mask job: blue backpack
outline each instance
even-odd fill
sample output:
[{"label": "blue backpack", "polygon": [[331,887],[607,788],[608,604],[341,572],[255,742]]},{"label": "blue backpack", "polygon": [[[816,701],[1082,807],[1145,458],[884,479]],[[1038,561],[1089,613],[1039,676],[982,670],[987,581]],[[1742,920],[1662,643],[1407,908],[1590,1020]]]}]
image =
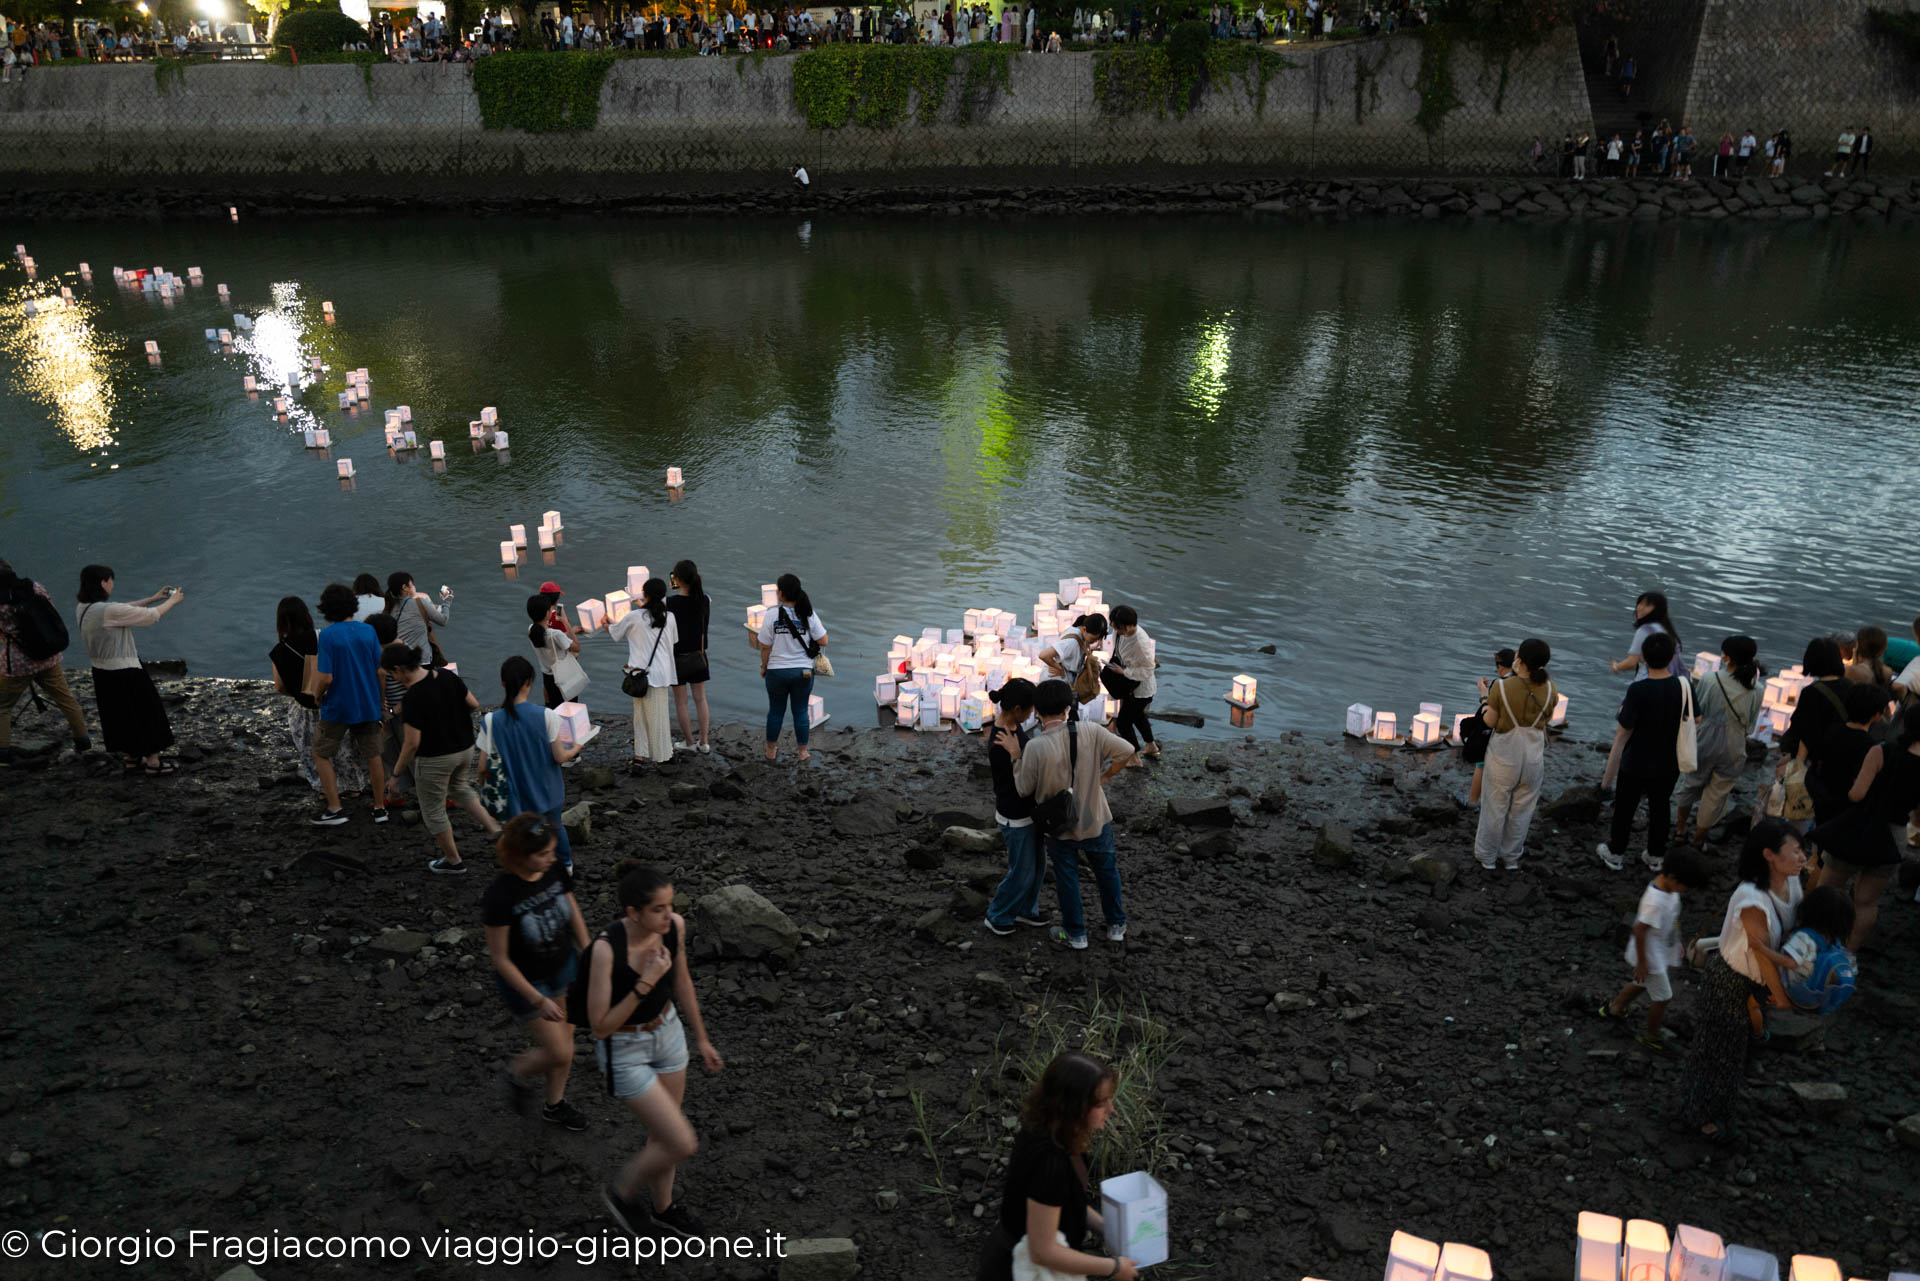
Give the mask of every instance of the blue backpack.
[{"label": "blue backpack", "polygon": [[1818,950],[1810,973],[1805,979],[1792,972],[1783,975],[1783,985],[1791,1002],[1800,1010],[1823,1015],[1830,1014],[1840,1008],[1852,995],[1856,984],[1857,973],[1855,956],[1841,944],[1827,941],[1811,930],[1802,929],[1795,932],[1795,936],[1805,935],[1818,943]]}]

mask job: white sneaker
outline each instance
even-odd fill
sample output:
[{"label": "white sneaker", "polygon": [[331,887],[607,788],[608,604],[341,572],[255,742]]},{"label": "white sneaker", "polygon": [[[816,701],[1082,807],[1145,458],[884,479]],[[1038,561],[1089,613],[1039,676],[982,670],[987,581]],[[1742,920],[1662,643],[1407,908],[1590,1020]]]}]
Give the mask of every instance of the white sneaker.
[{"label": "white sneaker", "polygon": [[1107,937],[1110,942],[1123,942],[1126,935],[1126,924],[1110,925],[1107,931]]},{"label": "white sneaker", "polygon": [[1609,869],[1617,871],[1624,869],[1624,859],[1619,855],[1613,852],[1606,843],[1600,843],[1596,848],[1596,853],[1598,857]]},{"label": "white sneaker", "polygon": [[1664,858],[1658,858],[1651,855],[1650,851],[1643,850],[1640,855],[1640,860],[1645,867],[1657,874],[1663,871],[1664,863]]}]

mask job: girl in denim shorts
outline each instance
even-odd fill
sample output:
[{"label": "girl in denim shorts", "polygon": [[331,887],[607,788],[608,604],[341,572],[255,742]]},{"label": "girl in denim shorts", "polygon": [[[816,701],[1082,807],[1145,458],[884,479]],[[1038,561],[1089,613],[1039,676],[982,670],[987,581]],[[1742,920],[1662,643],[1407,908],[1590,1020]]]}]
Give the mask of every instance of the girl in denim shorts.
[{"label": "girl in denim shorts", "polygon": [[[603,1190],[603,1200],[621,1229],[636,1235],[670,1232],[686,1237],[701,1231],[673,1191],[677,1167],[697,1151],[697,1136],[681,1110],[689,1058],[687,1025],[706,1071],[717,1074],[725,1063],[707,1037],[687,962],[685,920],[673,910],[673,887],[662,872],[632,860],[617,868],[622,916],[591,944],[587,964],[568,996],[574,1020],[588,1025],[596,1039],[595,1052],[612,1096],[625,1103],[648,1130],[648,1143]],[[639,1198],[643,1186],[651,1198],[650,1215]]]}]

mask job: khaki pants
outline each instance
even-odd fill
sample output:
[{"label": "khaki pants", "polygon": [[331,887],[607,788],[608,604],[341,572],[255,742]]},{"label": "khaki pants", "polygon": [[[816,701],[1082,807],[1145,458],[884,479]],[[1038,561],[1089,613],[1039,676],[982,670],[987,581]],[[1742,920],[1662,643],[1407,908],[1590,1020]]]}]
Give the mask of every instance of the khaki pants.
[{"label": "khaki pants", "polygon": [[58,663],[42,671],[23,676],[0,676],[0,750],[10,746],[13,715],[16,706],[32,685],[38,685],[64,714],[73,738],[79,740],[88,738],[88,726],[84,713],[66,682],[63,669]]},{"label": "khaki pants", "polygon": [[445,805],[450,799],[459,804],[479,798],[473,782],[474,749],[470,747],[455,753],[426,757],[416,757],[413,768],[423,828],[435,834],[452,830]]}]

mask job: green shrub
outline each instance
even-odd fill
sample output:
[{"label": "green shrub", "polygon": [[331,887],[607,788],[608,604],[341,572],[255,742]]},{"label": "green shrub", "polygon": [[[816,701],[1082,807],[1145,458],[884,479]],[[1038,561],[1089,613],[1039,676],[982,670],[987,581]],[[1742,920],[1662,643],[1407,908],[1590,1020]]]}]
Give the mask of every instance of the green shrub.
[{"label": "green shrub", "polygon": [[915,114],[922,125],[935,124],[945,103],[958,57],[970,59],[965,116],[970,121],[974,110],[973,91],[983,89],[989,94],[997,84],[1005,84],[1007,57],[976,49],[958,52],[952,47],[832,44],[799,55],[793,71],[793,98],[812,129],[839,129],[851,122],[872,129],[891,129],[906,117],[910,103],[916,96]]},{"label": "green shrub", "polygon": [[303,51],[310,50],[315,54],[342,52],[344,46],[355,43],[371,43],[369,35],[361,25],[337,10],[312,9],[289,13],[280,20],[272,41],[277,46]]},{"label": "green shrub", "polygon": [[491,130],[514,128],[530,133],[583,131],[592,129],[597,122],[601,90],[616,56],[611,53],[527,52],[496,53],[474,63],[473,83],[480,107],[483,126]]}]

